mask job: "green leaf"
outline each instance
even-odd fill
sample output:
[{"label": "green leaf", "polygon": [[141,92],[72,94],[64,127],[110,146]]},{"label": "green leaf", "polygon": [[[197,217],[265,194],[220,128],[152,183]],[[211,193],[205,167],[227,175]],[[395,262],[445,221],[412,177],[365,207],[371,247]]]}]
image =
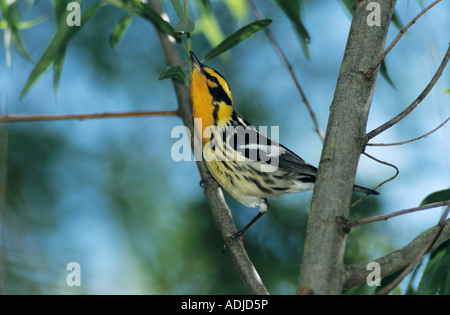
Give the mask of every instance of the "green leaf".
[{"label": "green leaf", "polygon": [[450,89],[446,89],[442,92],[445,94],[450,94]]},{"label": "green leaf", "polygon": [[159,78],[159,80],[170,79],[174,79],[182,83],[186,82],[185,81],[185,73],[181,67],[177,66],[169,66],[162,72]]},{"label": "green leaf", "polygon": [[[62,64],[67,46],[69,42],[73,37],[82,27],[75,26],[69,27],[66,22],[65,18],[60,17],[57,19],[61,22],[57,26],[57,30],[50,43],[33,68],[21,93],[20,98],[21,100],[28,91],[45,72],[49,67],[53,65],[56,72],[54,75],[54,88],[59,82],[60,75],[62,68]],[[94,5],[82,15],[81,22],[82,26],[103,3],[98,2]],[[61,7],[55,7],[55,10],[65,15],[65,11],[61,11]]]},{"label": "green leaf", "polygon": [[450,200],[450,189],[445,189],[443,190],[437,191],[430,194],[421,202],[420,206],[422,206],[433,203],[439,202],[446,201]]},{"label": "green leaf", "polygon": [[[395,272],[382,278],[380,282],[380,286],[377,286],[374,293],[376,294],[378,292],[382,290],[398,277],[403,271],[405,269],[401,269],[401,270]],[[398,290],[398,286],[394,288],[394,292]]]},{"label": "green leaf", "polygon": [[200,16],[196,21],[196,29],[202,32],[202,33],[206,38],[211,47],[214,47],[221,43],[225,37],[215,15],[211,14],[207,14],[205,13]]},{"label": "green leaf", "polygon": [[66,46],[62,48],[59,54],[58,54],[53,62],[53,86],[55,97],[58,93],[58,89],[60,81],[61,74],[65,57],[66,50]]},{"label": "green leaf", "polygon": [[174,30],[172,26],[160,16],[160,14],[147,5],[138,0],[130,0],[133,5],[138,11],[140,13],[153,24],[167,34],[175,38]]},{"label": "green leaf", "polygon": [[22,41],[19,31],[19,18],[18,5],[16,1],[8,5],[8,1],[2,0],[0,3],[1,10],[3,15],[5,19],[6,25],[4,36],[5,55],[6,59],[6,63],[9,69],[11,69],[12,65],[11,55],[12,47],[14,47],[18,53],[22,55],[26,59],[31,62],[34,62],[27,52]]},{"label": "green leaf", "polygon": [[310,37],[308,32],[303,24],[301,19],[300,8],[300,0],[275,0],[275,1],[292,23],[299,39],[305,56],[309,59],[309,52],[308,45],[310,42]]},{"label": "green leaf", "polygon": [[109,43],[112,48],[114,48],[120,41],[126,32],[132,20],[133,16],[131,15],[126,15],[120,20],[118,22],[114,28],[109,38]]},{"label": "green leaf", "polygon": [[397,13],[394,11],[391,21],[399,30],[403,29],[403,25]]},{"label": "green leaf", "polygon": [[179,19],[180,19],[184,18],[184,11],[183,6],[180,0],[171,0],[172,5]]},{"label": "green leaf", "polygon": [[205,56],[204,60],[211,59],[223,53],[251,36],[262,29],[268,26],[273,20],[267,19],[263,20],[259,20],[249,24],[243,27],[222,41],[219,45],[215,47]]},{"label": "green leaf", "polygon": [[185,18],[181,18],[174,29],[174,32],[183,34],[186,33],[191,33],[193,32],[195,28],[195,24],[193,21],[187,20]]},{"label": "green leaf", "polygon": [[416,293],[423,295],[433,295],[437,294],[442,295],[446,295],[450,294],[450,240],[448,240],[440,245],[436,250],[431,253],[430,258],[425,268]]},{"label": "green leaf", "polygon": [[396,87],[389,75],[385,61],[386,60],[382,60],[380,67],[380,72],[383,77],[389,84],[390,85],[395,89],[396,89]]},{"label": "green leaf", "polygon": [[246,1],[238,0],[225,0],[225,2],[235,21],[243,21],[248,15],[248,10],[247,3]]}]

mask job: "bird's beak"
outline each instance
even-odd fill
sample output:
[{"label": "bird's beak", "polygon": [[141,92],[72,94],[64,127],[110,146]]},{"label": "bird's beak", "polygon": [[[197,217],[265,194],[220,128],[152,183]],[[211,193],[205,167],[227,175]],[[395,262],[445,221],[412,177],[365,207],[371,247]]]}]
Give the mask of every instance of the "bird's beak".
[{"label": "bird's beak", "polygon": [[200,72],[203,71],[203,66],[192,51],[190,51],[191,60],[192,60],[193,67],[195,70]]}]

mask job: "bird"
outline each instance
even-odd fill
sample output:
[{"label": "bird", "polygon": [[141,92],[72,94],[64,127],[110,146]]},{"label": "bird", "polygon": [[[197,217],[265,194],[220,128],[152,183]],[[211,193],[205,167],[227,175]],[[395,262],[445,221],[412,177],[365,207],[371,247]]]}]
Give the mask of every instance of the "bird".
[{"label": "bird", "polygon": [[[220,186],[239,202],[245,206],[253,208],[259,206],[259,212],[246,226],[226,239],[225,248],[234,240],[242,236],[249,227],[268,211],[269,207],[268,199],[286,194],[312,190],[317,176],[317,168],[309,164],[289,149],[261,133],[241,115],[234,110],[233,97],[228,84],[224,77],[217,71],[201,63],[192,51],[189,51],[192,64],[192,72],[190,80],[189,93],[191,99],[195,130],[197,134],[201,139],[203,158],[210,173]],[[360,186],[354,185],[353,190],[371,195],[379,195],[377,191]]]}]

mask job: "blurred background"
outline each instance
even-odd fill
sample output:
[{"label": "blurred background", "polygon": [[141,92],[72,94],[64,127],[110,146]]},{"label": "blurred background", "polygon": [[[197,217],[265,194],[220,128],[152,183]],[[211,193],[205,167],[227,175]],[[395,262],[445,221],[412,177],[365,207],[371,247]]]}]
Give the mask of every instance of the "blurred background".
[{"label": "blurred background", "polygon": [[[203,194],[197,169],[193,161],[174,162],[171,156],[171,147],[178,140],[170,138],[172,129],[183,124],[177,117],[143,117],[76,121],[1,123],[0,186],[5,197],[1,206],[1,293],[12,294],[246,294],[245,289],[229,256],[222,252],[222,241]],[[66,114],[166,110],[176,110],[177,104],[171,81],[158,79],[166,64],[153,25],[141,18],[134,18],[119,44],[113,48],[107,43],[115,24],[124,16],[123,10],[109,4],[98,10],[68,45],[57,96],[54,92],[52,71],[47,71],[21,100],[20,94],[34,65],[13,50],[9,70],[3,42],[0,51],[0,92],[1,114]],[[233,48],[227,58],[215,58],[205,63],[219,71],[230,84],[237,110],[256,126],[280,126],[280,142],[317,167],[320,158],[322,143],[286,69],[262,31]],[[351,21],[351,14],[340,1],[301,1],[301,18],[310,36],[308,59],[290,21],[274,2],[254,0],[264,16],[273,20],[269,27],[285,52],[324,132]],[[386,58],[386,65],[395,88],[379,75],[367,127],[371,131],[402,111],[423,91],[441,62],[449,43],[450,2],[443,1],[416,22]],[[368,198],[352,209],[352,218],[359,218],[418,206],[427,195],[450,186],[450,123],[427,138],[402,146],[366,148],[368,153],[400,168],[400,176],[378,189],[380,196]],[[293,294],[296,289],[311,192],[282,196],[272,201],[269,213],[247,232],[245,239],[249,255],[271,294]],[[405,245],[438,222],[442,209],[434,209],[354,228],[350,233],[346,256],[347,262],[369,261]],[[450,115],[450,95],[443,92],[450,87],[449,67],[429,95],[411,115],[370,142],[385,143],[411,139],[434,129]],[[21,3],[20,19],[25,21],[44,16],[49,18],[19,33],[32,59],[37,61],[48,45],[55,31],[52,2]],[[256,19],[245,1],[211,1],[211,12],[225,37]],[[356,180],[358,185],[373,187],[395,174],[395,170],[362,156]],[[399,1],[395,11],[404,26],[408,23],[429,1]],[[209,25],[205,22],[196,24],[196,31],[192,36],[192,48],[200,59],[213,48],[202,30]],[[237,227],[242,227],[254,216],[256,210],[243,207],[227,195]],[[81,286],[71,288],[66,282],[68,262],[78,262],[81,267]],[[163,1],[172,24],[176,25],[177,17],[170,1]],[[190,19],[200,22],[201,10],[197,2],[191,8]],[[387,45],[400,30],[391,24]],[[84,1],[83,12],[96,1]]]}]

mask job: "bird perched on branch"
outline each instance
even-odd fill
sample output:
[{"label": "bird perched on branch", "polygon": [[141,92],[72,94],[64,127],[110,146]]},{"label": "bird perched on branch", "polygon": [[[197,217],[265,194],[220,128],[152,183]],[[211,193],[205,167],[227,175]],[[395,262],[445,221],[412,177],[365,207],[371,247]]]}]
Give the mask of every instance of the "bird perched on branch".
[{"label": "bird perched on branch", "polygon": [[[190,95],[193,107],[193,113],[195,128],[202,141],[203,157],[211,174],[219,184],[225,190],[238,201],[248,207],[259,207],[259,213],[244,228],[227,239],[225,246],[240,236],[267,211],[269,206],[267,199],[289,193],[299,192],[313,189],[317,174],[317,168],[307,163],[297,155],[279,143],[261,133],[233,109],[233,98],[229,87],[223,76],[215,70],[202,64],[191,50],[190,54],[193,66],[193,70],[190,83]],[[377,195],[377,191],[355,185],[353,190],[363,193]]]}]

